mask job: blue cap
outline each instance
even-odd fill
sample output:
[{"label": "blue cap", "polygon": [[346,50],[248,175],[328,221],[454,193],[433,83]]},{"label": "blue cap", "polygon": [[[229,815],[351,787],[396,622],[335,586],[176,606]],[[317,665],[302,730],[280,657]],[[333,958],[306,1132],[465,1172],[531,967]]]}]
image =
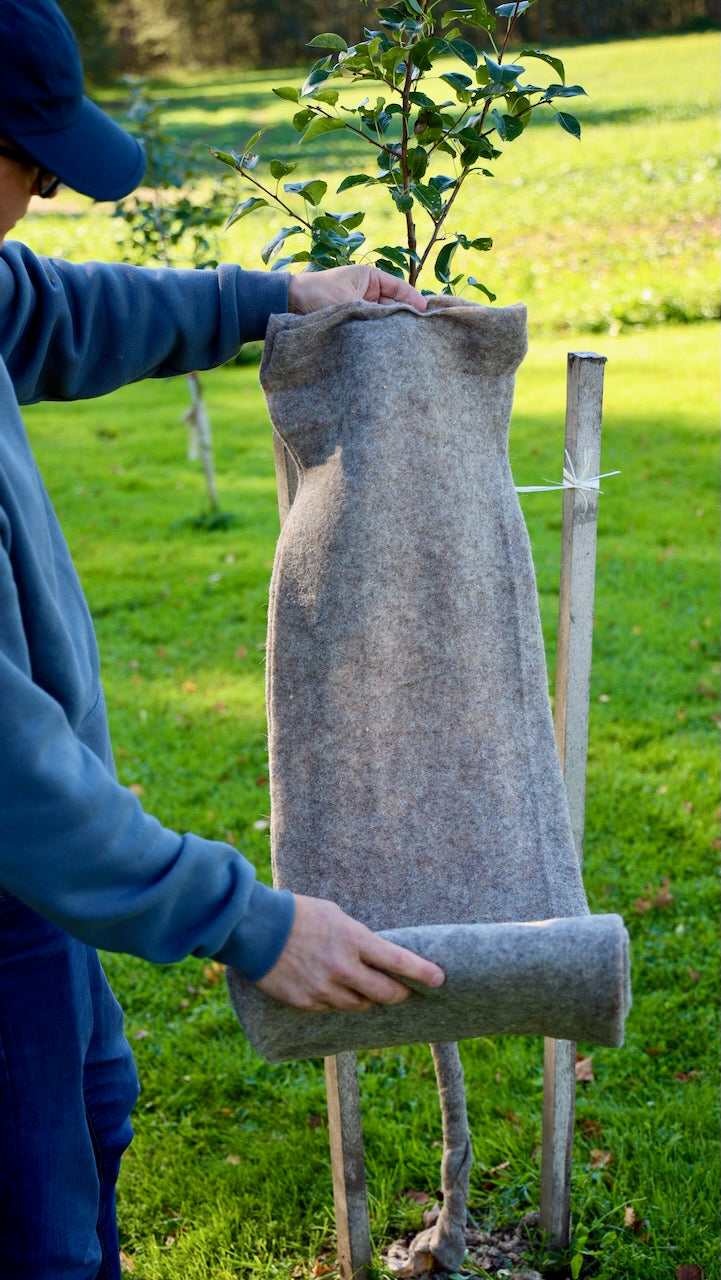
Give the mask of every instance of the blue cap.
[{"label": "blue cap", "polygon": [[82,65],[74,34],[55,0],[0,0],[0,133],[28,152],[42,167],[58,176],[65,185],[98,200],[119,200],[137,187],[145,168],[145,155],[140,144],[84,95]]}]

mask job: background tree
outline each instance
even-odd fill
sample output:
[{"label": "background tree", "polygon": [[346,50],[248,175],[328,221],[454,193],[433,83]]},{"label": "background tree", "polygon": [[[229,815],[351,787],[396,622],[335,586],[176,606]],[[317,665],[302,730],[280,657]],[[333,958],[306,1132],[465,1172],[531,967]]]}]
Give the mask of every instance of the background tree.
[{"label": "background tree", "polygon": [[[147,166],[143,186],[116,206],[115,215],[124,221],[123,255],[126,261],[165,266],[189,266],[199,269],[217,266],[217,232],[225,222],[229,197],[223,182],[215,182],[210,190],[202,184],[200,155],[196,152],[182,148],[174,137],[164,130],[162,120],[164,100],[150,98],[143,80],[128,81],[130,89],[127,125],[142,141],[147,155]],[[191,522],[202,527],[222,527],[233,521],[231,514],[221,512],[217,494],[211,425],[198,372],[187,374],[191,405],[182,417],[189,430],[188,458],[193,460],[200,456],[205,477],[209,511]]]}]

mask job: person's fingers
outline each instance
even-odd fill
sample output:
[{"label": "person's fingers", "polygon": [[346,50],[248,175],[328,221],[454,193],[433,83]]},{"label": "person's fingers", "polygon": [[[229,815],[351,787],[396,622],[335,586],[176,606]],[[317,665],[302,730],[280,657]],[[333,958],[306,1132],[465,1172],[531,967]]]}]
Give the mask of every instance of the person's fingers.
[{"label": "person's fingers", "polygon": [[411,993],[404,979],[433,987],[441,985],[445,976],[441,968],[405,949],[384,939],[346,914],[333,902],[295,895],[295,918],[287,943],[276,963],[258,983],[261,990],[285,1003],[310,1011],[323,1011],[330,1008],[358,1011],[366,1010],[371,1003],[399,1004]]},{"label": "person's fingers", "polygon": [[362,948],[361,957],[366,964],[385,971],[400,979],[405,978],[430,987],[437,987],[443,984],[445,977],[443,970],[436,964],[371,932],[370,937]]},{"label": "person's fingers", "polygon": [[427,303],[423,295],[405,280],[373,267],[365,294],[366,300],[379,302],[383,305],[388,305],[399,302],[410,305],[421,311],[425,311]]},{"label": "person's fingers", "polygon": [[318,272],[303,272],[290,276],[288,302],[288,310],[303,315],[336,303],[349,302],[360,299],[387,305],[400,302],[408,304],[420,311],[426,310],[426,300],[421,293],[404,280],[365,264],[355,264]]}]

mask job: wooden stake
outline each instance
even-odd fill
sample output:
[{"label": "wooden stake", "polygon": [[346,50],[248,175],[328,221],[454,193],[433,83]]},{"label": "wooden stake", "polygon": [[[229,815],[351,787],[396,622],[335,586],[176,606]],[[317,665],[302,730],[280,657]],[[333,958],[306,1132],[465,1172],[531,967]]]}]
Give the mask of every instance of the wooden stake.
[{"label": "wooden stake", "polygon": [[[563,496],[563,515],[555,699],[555,729],[576,852],[582,862],[584,823],[598,503],[598,494],[592,490],[565,489]],[[544,1089],[540,1224],[554,1249],[569,1246],[571,1229],[570,1179],[575,1103],[575,1043],[567,1041],[544,1040]],[[578,477],[599,475],[605,356],[579,352],[568,355],[565,449]]]},{"label": "wooden stake", "polygon": [[356,1053],[346,1052],[324,1059],[325,1070],[338,1258],[339,1280],[365,1280],[371,1259],[371,1249],[361,1113]]}]

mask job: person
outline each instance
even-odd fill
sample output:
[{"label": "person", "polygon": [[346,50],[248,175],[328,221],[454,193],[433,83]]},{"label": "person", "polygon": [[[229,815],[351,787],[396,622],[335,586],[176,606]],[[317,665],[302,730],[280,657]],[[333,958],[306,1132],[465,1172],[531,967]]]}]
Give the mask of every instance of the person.
[{"label": "person", "polygon": [[372,1002],[400,1003],[410,992],[405,979],[435,986],[444,981],[441,969],[373,934],[332,903],[272,889],[258,882],[252,865],[232,846],[171,830],[143,810],[137,797],[116,781],[91,618],[63,536],[34,460],[18,406],[44,399],[68,400],[102,395],[130,382],[211,367],[229,360],[245,340],[262,339],[271,313],[288,310],[304,313],[344,300],[402,301],[422,310],[425,300],[406,283],[365,265],[299,275],[246,271],[231,263],[203,272],[49,260],[6,238],[36,196],[50,199],[61,183],[98,200],[118,200],[140,183],[145,160],[139,144],[84,96],[81,62],[71,28],[54,0],[2,0],[0,10],[0,733],[0,1275],[17,1280],[116,1280],[120,1273],[114,1193],[120,1158],[132,1135],[129,1117],[139,1091],[135,1067],[122,1027],[122,1015],[101,968],[96,947],[166,963],[192,954],[234,966],[276,999],[304,1009],[364,1009]]}]

